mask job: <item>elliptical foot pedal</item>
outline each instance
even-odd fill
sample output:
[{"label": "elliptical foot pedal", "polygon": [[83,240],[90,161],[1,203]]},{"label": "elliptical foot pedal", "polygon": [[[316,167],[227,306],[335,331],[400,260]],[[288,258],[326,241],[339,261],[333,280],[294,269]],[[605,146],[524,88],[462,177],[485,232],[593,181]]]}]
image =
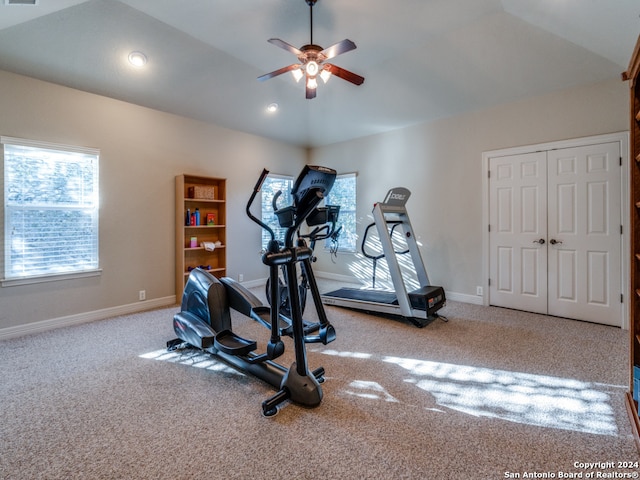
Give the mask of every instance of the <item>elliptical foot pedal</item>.
[{"label": "elliptical foot pedal", "polygon": [[184,345],[188,345],[182,339],[178,338],[166,342],[167,350],[167,351],[171,352],[179,349]]},{"label": "elliptical foot pedal", "polygon": [[214,347],[218,350],[229,355],[240,356],[244,356],[258,347],[256,341],[244,339],[244,338],[237,335],[230,330],[225,330],[216,334],[214,341]]}]

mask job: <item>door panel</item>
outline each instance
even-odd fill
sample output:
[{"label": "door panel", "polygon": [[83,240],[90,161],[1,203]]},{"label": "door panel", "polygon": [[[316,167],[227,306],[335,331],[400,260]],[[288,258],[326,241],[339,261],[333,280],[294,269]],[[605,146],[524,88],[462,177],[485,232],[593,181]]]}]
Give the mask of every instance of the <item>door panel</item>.
[{"label": "door panel", "polygon": [[[576,287],[576,252],[566,249],[563,250],[551,252],[558,258],[556,262],[559,266],[558,271],[557,292],[556,297],[560,300],[571,302],[577,302]],[[549,292],[553,296],[554,292]]]},{"label": "door panel", "polygon": [[539,297],[540,277],[540,273],[538,270],[538,266],[540,262],[539,253],[540,249],[528,247],[529,248],[522,248],[521,255],[522,264],[520,269],[522,290],[520,291],[524,295],[529,295],[536,298]]}]

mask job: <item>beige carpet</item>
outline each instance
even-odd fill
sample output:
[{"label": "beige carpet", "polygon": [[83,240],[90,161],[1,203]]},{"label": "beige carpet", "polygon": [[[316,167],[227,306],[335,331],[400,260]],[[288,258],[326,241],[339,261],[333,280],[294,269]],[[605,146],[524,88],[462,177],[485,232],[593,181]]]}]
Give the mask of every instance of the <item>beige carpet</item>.
[{"label": "beige carpet", "polygon": [[[406,323],[327,306],[339,338],[328,346],[308,345],[310,367],[325,366],[324,401],[314,410],[288,404],[273,418],[262,417],[260,403],[274,392],[261,381],[239,374],[209,357],[188,353],[168,356],[162,347],[174,336],[170,322],[175,309],[157,310],[0,342],[1,411],[0,438],[0,478],[5,479],[451,479],[495,479],[551,472],[559,479],[559,472],[588,475],[638,472],[638,468],[618,468],[617,461],[640,462],[623,402],[628,380],[628,332],[615,328],[495,308],[450,302],[442,311],[450,322],[436,321],[422,330]],[[245,336],[255,336],[261,349],[268,338],[266,329],[235,314],[236,329]],[[291,361],[292,347],[288,338],[285,365]]]}]

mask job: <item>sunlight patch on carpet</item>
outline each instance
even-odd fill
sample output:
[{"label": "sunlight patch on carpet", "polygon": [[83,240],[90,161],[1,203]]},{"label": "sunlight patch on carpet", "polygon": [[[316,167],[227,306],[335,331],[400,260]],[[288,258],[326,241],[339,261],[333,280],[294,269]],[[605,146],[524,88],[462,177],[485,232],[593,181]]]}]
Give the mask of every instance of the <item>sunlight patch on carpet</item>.
[{"label": "sunlight patch on carpet", "polygon": [[174,363],[178,363],[198,368],[236,374],[244,377],[244,374],[230,367],[224,363],[207,354],[197,350],[183,350],[169,351],[163,349],[139,355],[140,358],[150,359]]},{"label": "sunlight patch on carpet", "polygon": [[333,356],[344,357],[364,359],[368,359],[372,357],[372,354],[368,353],[359,352],[341,351],[330,349],[326,349],[321,351],[319,350],[312,350],[315,352],[320,352],[326,355]]},{"label": "sunlight patch on carpet", "polygon": [[400,402],[383,387],[378,382],[357,380],[350,383],[349,388],[346,393],[363,398],[378,400],[383,400],[389,402]]},{"label": "sunlight patch on carpet", "polygon": [[[618,436],[618,430],[611,398],[626,390],[626,386],[584,381],[575,379],[437,362],[390,356],[381,356],[360,352],[313,349],[313,352],[332,356],[379,361],[400,366],[410,374],[403,381],[433,396],[438,406],[478,417],[494,418],[524,424],[601,435]],[[399,402],[382,382],[358,379],[350,383],[344,393],[368,399]],[[440,408],[432,408],[440,412]]]},{"label": "sunlight patch on carpet", "polygon": [[616,436],[618,432],[611,402],[611,388],[624,388],[572,379],[428,361],[396,357],[383,357],[384,362],[395,364],[407,370],[412,376],[404,380],[433,395],[439,405],[474,416],[496,418],[509,421],[544,427],[562,429],[594,434]]}]

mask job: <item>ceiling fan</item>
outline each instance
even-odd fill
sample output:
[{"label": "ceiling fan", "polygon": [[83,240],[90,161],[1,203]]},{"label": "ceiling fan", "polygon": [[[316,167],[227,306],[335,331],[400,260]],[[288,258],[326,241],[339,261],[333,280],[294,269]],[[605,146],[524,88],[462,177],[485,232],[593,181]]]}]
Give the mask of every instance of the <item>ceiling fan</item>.
[{"label": "ceiling fan", "polygon": [[278,38],[272,38],[267,41],[296,55],[300,63],[292,64],[261,76],[257,79],[263,81],[290,71],[298,82],[302,77],[306,77],[306,99],[312,99],[316,97],[317,77],[320,76],[326,84],[332,74],[356,85],[361,85],[364,81],[364,77],[332,64],[324,62],[340,54],[356,49],[355,43],[347,39],[341,41],[325,49],[318,45],[313,44],[313,7],[318,0],[304,0],[310,6],[310,43],[299,48],[299,49]]}]

